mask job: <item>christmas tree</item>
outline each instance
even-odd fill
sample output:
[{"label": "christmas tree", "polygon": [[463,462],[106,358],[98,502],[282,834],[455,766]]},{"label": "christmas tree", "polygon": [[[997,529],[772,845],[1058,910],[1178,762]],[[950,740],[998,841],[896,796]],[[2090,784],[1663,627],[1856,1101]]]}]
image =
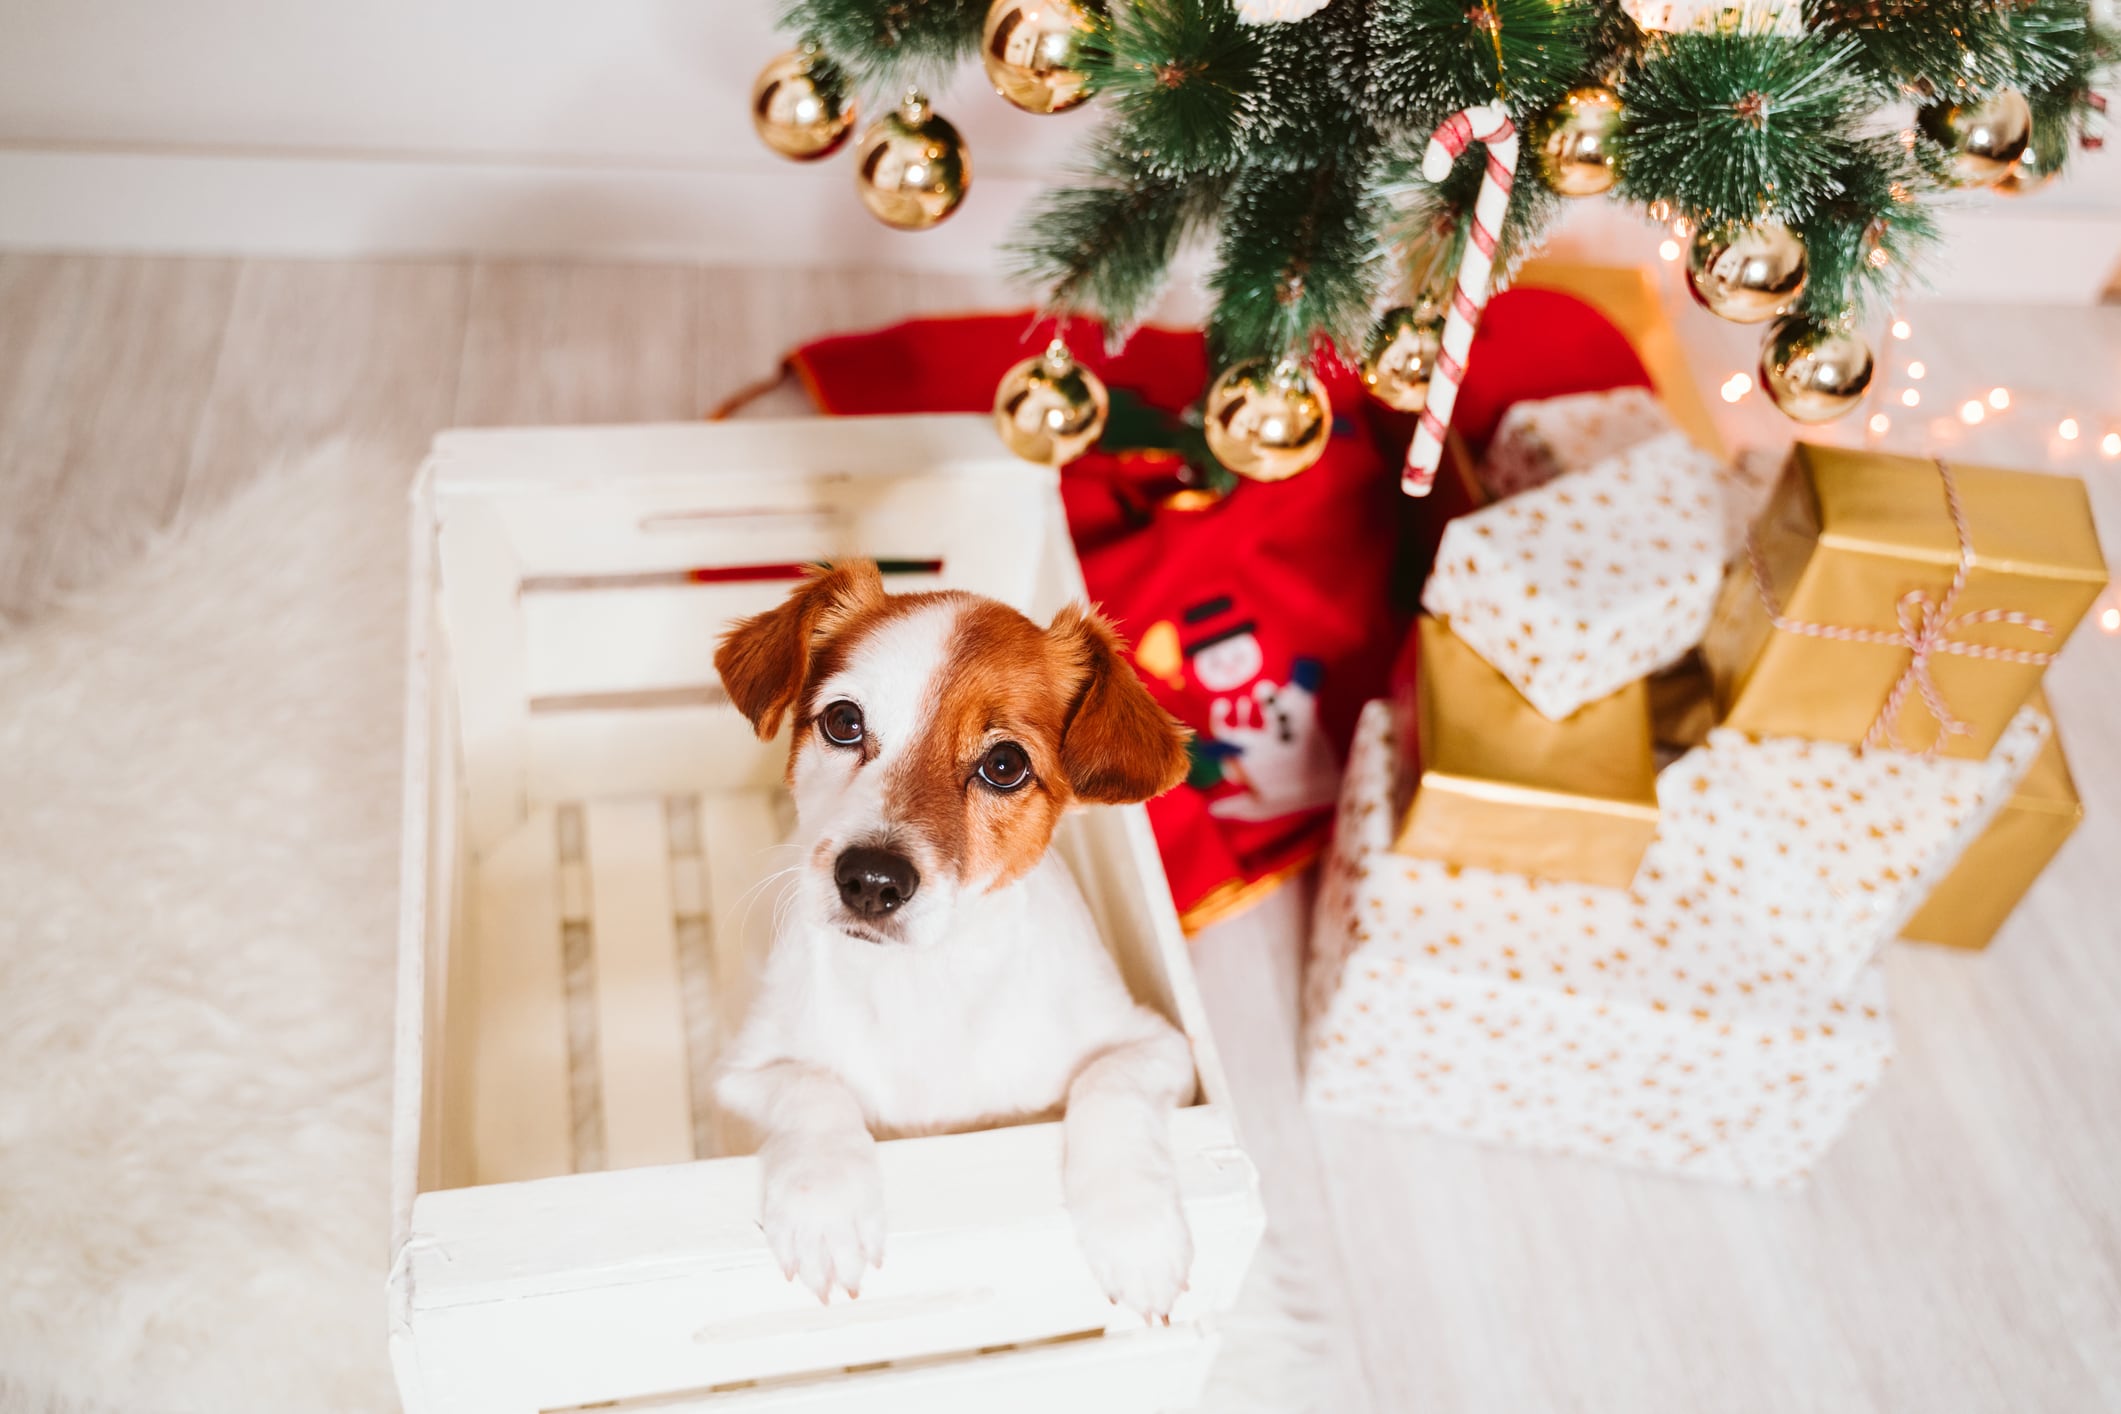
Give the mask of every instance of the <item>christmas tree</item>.
[{"label": "christmas tree", "polygon": [[[2099,79],[2118,51],[2080,0],[1358,0],[792,0],[783,21],[806,49],[789,59],[842,137],[855,96],[872,106],[939,83],[955,64],[981,60],[1005,97],[1041,112],[1096,98],[1104,109],[1076,181],[1047,192],[1011,245],[1017,268],[1041,284],[1052,312],[1099,317],[1118,339],[1150,309],[1176,252],[1190,240],[1213,241],[1211,345],[1218,367],[1304,359],[1324,341],[1377,369],[1398,350],[1414,383],[1425,377],[1468,243],[1504,282],[1572,199],[1603,196],[1631,204],[1690,238],[1689,280],[1705,305],[1742,322],[1777,320],[1769,345],[1841,337],[1884,306],[1926,259],[1940,204],[2032,190],[2061,173],[2074,147],[2098,143]],[[1454,113],[1498,109],[1521,136],[1513,172],[1491,173],[1482,133],[1458,134],[1456,160],[1439,172],[1430,139]],[[1509,197],[1498,230],[1479,229],[1473,210],[1484,179]],[[888,120],[933,139],[935,116],[917,104]],[[956,198],[949,191],[893,224],[922,225]],[[918,175],[949,185],[932,161]]]}]

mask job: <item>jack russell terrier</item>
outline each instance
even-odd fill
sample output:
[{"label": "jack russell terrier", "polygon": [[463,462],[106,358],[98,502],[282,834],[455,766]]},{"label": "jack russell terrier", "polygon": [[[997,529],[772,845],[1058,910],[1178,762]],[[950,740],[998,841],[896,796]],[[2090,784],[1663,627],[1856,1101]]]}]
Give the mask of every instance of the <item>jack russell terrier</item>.
[{"label": "jack russell terrier", "polygon": [[1194,1068],[1187,1038],[1129,993],[1064,862],[1047,849],[1060,816],[1075,803],[1138,803],[1173,787],[1187,771],[1187,734],[1139,683],[1111,626],[1085,607],[1069,606],[1045,629],[1002,603],[962,592],[887,594],[875,564],[853,561],[813,574],[780,607],[737,624],[721,642],[715,664],[732,701],[765,740],[794,719],[787,779],[797,811],[795,878],[754,1003],[717,1079],[719,1103],[760,1130],[764,1235],[784,1271],[828,1302],[835,1285],[856,1296],[866,1270],[883,1259],[884,1202],[875,1138],[972,1129],[1064,1114],[1064,1193],[1092,1273],[1113,1301],[1167,1324],[1193,1255],[1167,1135],[1172,1111],[1193,1097]]}]

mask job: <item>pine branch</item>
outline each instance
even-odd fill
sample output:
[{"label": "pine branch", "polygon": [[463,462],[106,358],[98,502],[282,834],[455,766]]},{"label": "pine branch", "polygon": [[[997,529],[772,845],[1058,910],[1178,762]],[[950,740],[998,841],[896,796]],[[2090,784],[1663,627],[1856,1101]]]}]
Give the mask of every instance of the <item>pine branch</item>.
[{"label": "pine branch", "polygon": [[958,63],[976,54],[988,0],[787,0],[780,23],[788,33],[816,40],[828,56],[853,79],[866,97],[896,99],[906,87],[940,88]]},{"label": "pine branch", "polygon": [[1033,207],[1005,251],[1014,276],[1046,287],[1045,307],[1051,312],[1093,315],[1104,320],[1108,340],[1116,347],[1137,327],[1161,294],[1171,262],[1187,238],[1214,218],[1226,184],[1218,178],[1188,179],[1108,162],[1077,185],[1050,189]]},{"label": "pine branch", "polygon": [[1248,164],[1296,172],[1353,161],[1374,141],[1370,118],[1361,101],[1369,56],[1364,24],[1364,0],[1332,0],[1325,8],[1303,21],[1259,28],[1261,86],[1254,126],[1244,153]]},{"label": "pine branch", "polygon": [[1848,312],[1864,318],[1888,308],[1933,246],[1938,234],[1933,214],[1920,198],[1934,189],[1911,153],[1896,137],[1869,139],[1837,178],[1842,190],[1796,227],[1806,246],[1808,275],[1799,310],[1809,317],[1829,322]]},{"label": "pine branch", "polygon": [[1247,132],[1252,128],[1262,79],[1257,31],[1239,23],[1227,0],[1146,0],[1118,6],[1101,27],[1103,49],[1092,70],[1094,83],[1112,109],[1114,119],[1099,141],[1108,150],[1129,153],[1140,166],[1159,173],[1228,172],[1239,162]]},{"label": "pine branch", "polygon": [[1589,80],[1603,52],[1594,42],[1609,32],[1618,6],[1601,7],[1584,0],[1411,0],[1378,0],[1368,24],[1373,55],[1368,98],[1382,111],[1426,133],[1451,112],[1501,98],[1513,117],[1523,120],[1544,111],[1570,87]]},{"label": "pine branch", "polygon": [[1384,272],[1375,205],[1366,197],[1368,162],[1351,161],[1296,173],[1254,168],[1240,175],[1226,204],[1213,287],[1217,304],[1209,328],[1210,349],[1218,368],[1248,359],[1307,355],[1315,337],[1322,335],[1348,348],[1356,347],[1365,329],[1375,287]]},{"label": "pine branch", "polygon": [[1815,41],[1771,35],[1680,33],[1653,37],[1619,89],[1624,104],[1619,187],[1625,197],[1648,204],[1662,202],[1700,225],[1749,222],[1769,213],[1790,220],[1803,220],[1838,192],[1838,178],[1859,150],[1855,128],[1875,102],[1867,80],[1849,62],[1856,46],[1849,40]]}]

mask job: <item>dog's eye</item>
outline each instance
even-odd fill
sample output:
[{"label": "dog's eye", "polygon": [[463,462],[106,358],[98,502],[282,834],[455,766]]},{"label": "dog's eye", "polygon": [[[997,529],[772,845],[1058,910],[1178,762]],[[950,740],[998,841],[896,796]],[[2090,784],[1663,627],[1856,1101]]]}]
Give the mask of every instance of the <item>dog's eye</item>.
[{"label": "dog's eye", "polygon": [[819,716],[820,732],[829,743],[844,747],[860,746],[864,738],[864,719],[861,709],[850,701],[840,700],[828,705]]},{"label": "dog's eye", "polygon": [[1030,780],[1030,763],[1023,748],[1012,742],[1001,742],[990,748],[980,761],[977,774],[987,785],[1001,792],[1012,792]]}]

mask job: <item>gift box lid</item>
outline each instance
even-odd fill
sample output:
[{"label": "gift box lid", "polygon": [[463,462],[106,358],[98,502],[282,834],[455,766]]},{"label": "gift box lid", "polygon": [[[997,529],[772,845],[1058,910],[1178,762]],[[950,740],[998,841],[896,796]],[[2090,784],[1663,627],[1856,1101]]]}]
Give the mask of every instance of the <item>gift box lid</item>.
[{"label": "gift box lid", "polygon": [[1556,722],[1542,715],[1497,671],[1436,618],[1424,615],[1419,622],[1419,755],[1426,786],[1438,777],[1537,804],[1549,797],[1565,796],[1604,802],[1611,813],[1655,819],[1657,802],[1654,758],[1645,690],[1639,681]]},{"label": "gift box lid", "polygon": [[[1898,456],[1801,442],[1793,450],[1793,463],[1808,482],[1816,510],[1820,543],[1834,548],[1956,567],[1961,550],[1935,459]],[[1975,565],[1998,573],[2072,581],[2102,588],[2108,577],[2084,483],[2079,478],[1951,463]]]}]

